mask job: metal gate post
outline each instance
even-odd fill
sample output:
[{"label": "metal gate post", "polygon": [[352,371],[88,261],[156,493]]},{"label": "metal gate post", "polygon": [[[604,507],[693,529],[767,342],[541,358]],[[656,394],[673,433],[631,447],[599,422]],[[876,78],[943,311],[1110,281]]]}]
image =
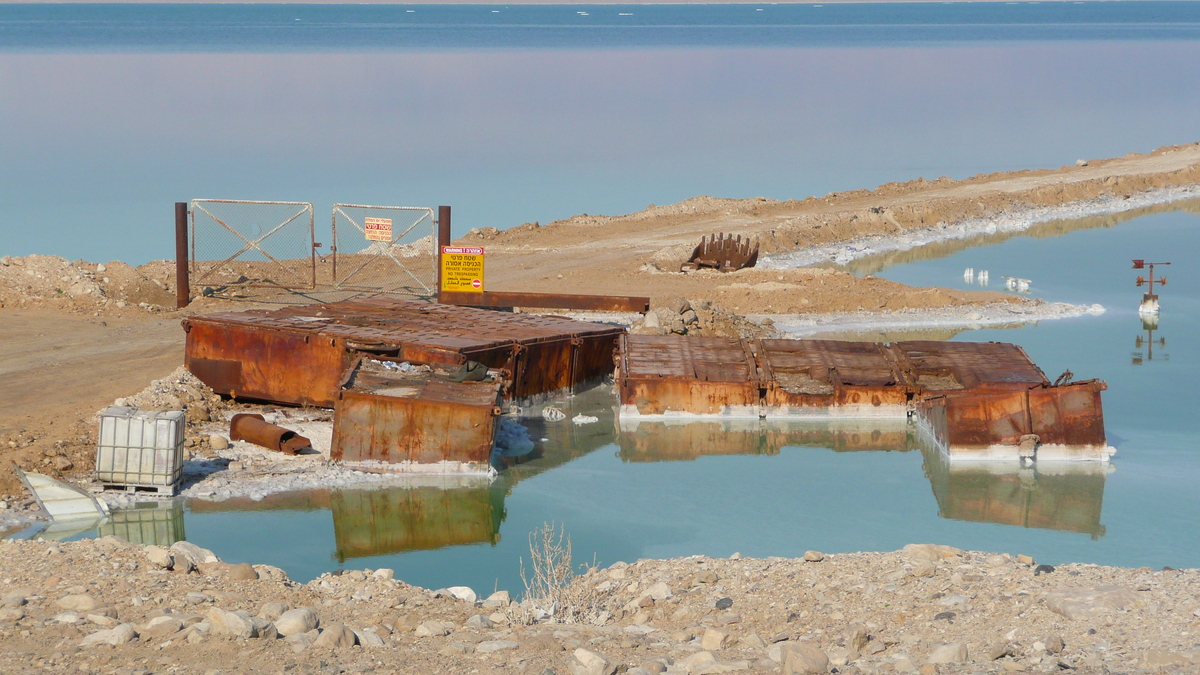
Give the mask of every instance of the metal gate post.
[{"label": "metal gate post", "polygon": [[176,281],[177,291],[177,308],[181,309],[186,307],[190,302],[190,287],[188,257],[188,204],[184,202],[175,202]]},{"label": "metal gate post", "polygon": [[441,303],[442,285],[442,247],[450,245],[451,241],[451,207],[447,205],[442,205],[438,207],[438,227],[436,265],[437,263],[437,292],[438,302]]}]

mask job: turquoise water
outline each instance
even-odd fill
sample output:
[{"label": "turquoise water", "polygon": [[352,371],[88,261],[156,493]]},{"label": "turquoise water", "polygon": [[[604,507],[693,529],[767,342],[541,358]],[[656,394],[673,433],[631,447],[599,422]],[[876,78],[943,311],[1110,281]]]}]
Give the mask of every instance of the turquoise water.
[{"label": "turquoise water", "polygon": [[173,202],[199,198],[311,201],[316,205],[318,240],[326,244],[331,203],[454,207],[455,230],[553,220],[581,213],[625,213],[696,196],[797,198],[915,178],[1056,166],[1197,140],[1200,89],[1200,2],[840,4],[836,5],[480,6],[0,4],[0,229],[0,255],[38,253],[134,262],[173,257]]},{"label": "turquoise water", "polygon": [[[650,425],[633,432],[614,430],[611,396],[597,389],[570,402],[570,414],[591,412],[602,419],[590,426],[532,424],[534,437],[547,437],[534,461],[508,468],[493,486],[445,490],[354,490],[189,504],[176,532],[230,560],[274,563],[302,581],[333,568],[392,567],[404,580],[430,588],[464,583],[480,590],[520,590],[520,558],[528,559],[527,535],[545,522],[556,522],[571,536],[577,563],[691,555],[797,556],[812,548],[824,551],[893,550],[913,542],[937,542],[965,548],[1029,554],[1046,563],[1076,561],[1133,566],[1200,567],[1200,465],[1195,456],[1200,429],[1194,385],[1200,375],[1200,359],[1193,347],[1200,307],[1200,288],[1194,270],[1200,243],[1200,215],[1170,212],[1142,217],[1108,228],[1075,231],[1057,238],[1018,238],[936,259],[888,267],[881,275],[911,283],[955,285],[966,266],[1033,279],[1035,291],[1052,300],[1102,303],[1109,310],[1101,316],[1045,322],[1018,329],[966,331],[955,339],[1012,341],[1022,345],[1051,378],[1069,368],[1079,377],[1107,380],[1104,404],[1109,442],[1119,450],[1112,465],[949,467],[901,425],[829,426],[792,424],[763,430],[731,424],[721,430],[703,423],[673,427]],[[1158,335],[1167,338],[1151,359],[1135,340],[1145,332],[1136,310],[1140,297],[1128,259],[1171,260]]]}]

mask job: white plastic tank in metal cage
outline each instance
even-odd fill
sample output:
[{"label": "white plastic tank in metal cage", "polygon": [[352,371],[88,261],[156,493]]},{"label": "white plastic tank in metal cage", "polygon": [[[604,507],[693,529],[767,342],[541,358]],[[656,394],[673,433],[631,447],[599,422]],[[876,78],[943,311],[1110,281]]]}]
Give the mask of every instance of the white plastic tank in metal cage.
[{"label": "white plastic tank in metal cage", "polygon": [[144,488],[167,494],[173,494],[182,475],[184,430],[186,420],[184,411],[146,411],[124,406],[112,406],[101,413],[99,441],[96,457],[96,480],[104,485],[131,489]]}]

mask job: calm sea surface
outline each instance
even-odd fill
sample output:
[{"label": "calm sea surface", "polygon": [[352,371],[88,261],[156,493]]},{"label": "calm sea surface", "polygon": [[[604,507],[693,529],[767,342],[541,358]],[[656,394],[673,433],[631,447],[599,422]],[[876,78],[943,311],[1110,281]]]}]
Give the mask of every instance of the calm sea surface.
[{"label": "calm sea surface", "polygon": [[[793,198],[908,179],[1060,165],[1200,139],[1200,2],[1087,3],[1024,4],[503,7],[468,6],[0,5],[0,254],[45,253],[136,262],[171,256],[171,202],[203,197],[313,201],[320,225],[332,202],[454,206],[456,231],[590,213],[622,213],[702,194]],[[1108,380],[1105,404],[1110,439],[1119,451],[1111,467],[962,469],[944,464],[901,427],[650,427],[616,431],[608,397],[597,391],[566,404],[601,421],[582,427],[531,424],[544,456],[509,469],[491,486],[302,493],[122,514],[106,530],[161,543],[183,536],[229,559],[277,564],[301,580],[338,567],[391,567],[412,584],[517,589],[528,533],[548,520],[564,525],[579,561],[694,554],[797,555],[805,551],[888,550],[917,540],[1032,554],[1042,560],[1181,567],[1200,565],[1195,351],[1188,347],[1200,325],[1200,285],[1194,276],[1200,217],[1183,210],[999,241],[862,264],[878,274],[909,283],[961,285],[964,266],[1031,279],[1040,298],[1106,305],[1107,314],[1010,330],[967,331],[954,339],[1017,341],[1053,377],[1063,370]],[[1172,259],[1160,326],[1150,338],[1135,312],[1139,296],[1127,258]]]},{"label": "calm sea surface", "polygon": [[322,224],[333,202],[454,207],[456,230],[550,220],[580,213],[622,213],[697,196],[799,198],[898,180],[1072,164],[1076,159],[1115,156],[1200,139],[1200,2],[923,3],[919,4],[631,6],[132,5],[0,4],[0,254],[40,253],[135,262],[172,257],[172,202],[200,198],[312,201]]}]

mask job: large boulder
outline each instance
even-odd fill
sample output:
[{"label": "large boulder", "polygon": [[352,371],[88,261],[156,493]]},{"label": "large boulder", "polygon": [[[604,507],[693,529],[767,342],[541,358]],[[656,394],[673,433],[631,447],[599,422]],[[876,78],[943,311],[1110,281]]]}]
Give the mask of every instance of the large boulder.
[{"label": "large boulder", "polygon": [[339,623],[333,623],[324,628],[313,643],[313,647],[335,649],[353,647],[357,642],[357,637],[353,631],[344,625]]},{"label": "large boulder", "polygon": [[1045,598],[1047,608],[1054,612],[1072,620],[1086,619],[1096,614],[1126,608],[1138,600],[1133,592],[1123,587],[1115,585],[1101,585],[1092,587],[1061,588],[1050,591]]},{"label": "large boulder", "polygon": [[214,607],[209,609],[207,616],[209,624],[209,631],[212,635],[232,637],[242,639],[249,639],[257,636],[257,630],[252,620],[237,613]]},{"label": "large boulder", "polygon": [[294,635],[308,632],[317,628],[319,624],[318,616],[313,609],[305,607],[285,611],[273,622],[279,634],[288,637]]},{"label": "large boulder", "polygon": [[84,647],[104,644],[109,645],[118,645],[130,642],[137,637],[137,633],[134,627],[130,624],[125,623],[106,630],[102,630],[87,636],[80,642],[80,646]]}]

